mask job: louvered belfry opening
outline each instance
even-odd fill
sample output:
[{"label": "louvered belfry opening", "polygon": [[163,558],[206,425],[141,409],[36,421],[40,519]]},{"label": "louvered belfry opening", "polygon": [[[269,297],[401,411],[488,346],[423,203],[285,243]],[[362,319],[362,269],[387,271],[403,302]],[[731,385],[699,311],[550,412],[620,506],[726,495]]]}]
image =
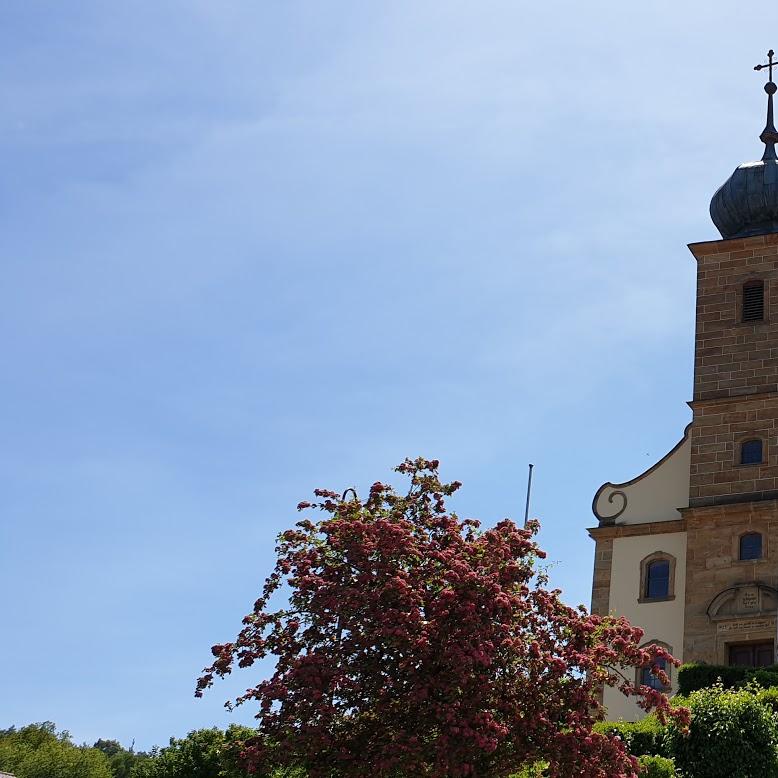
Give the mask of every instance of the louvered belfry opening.
[{"label": "louvered belfry opening", "polygon": [[742,319],[744,322],[753,321],[760,321],[764,319],[764,281],[752,281],[747,283],[743,287],[743,312]]}]

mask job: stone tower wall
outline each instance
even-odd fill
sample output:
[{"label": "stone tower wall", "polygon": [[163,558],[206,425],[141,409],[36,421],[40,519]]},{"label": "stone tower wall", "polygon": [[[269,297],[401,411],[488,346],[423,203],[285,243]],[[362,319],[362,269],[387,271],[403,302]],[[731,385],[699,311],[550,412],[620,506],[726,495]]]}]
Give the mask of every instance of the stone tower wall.
[{"label": "stone tower wall", "polygon": [[[690,506],[698,506],[778,498],[778,444],[776,440],[778,417],[778,234],[690,245],[698,264],[695,362],[690,490]],[[742,285],[753,278],[765,282],[765,319],[759,322],[742,323]],[[754,436],[765,441],[765,463],[758,465],[739,465],[739,447],[742,441]]]},{"label": "stone tower wall", "polygon": [[[778,379],[778,234],[690,245],[698,264],[693,421],[691,432],[690,489],[689,507],[681,511],[687,526],[687,540],[684,659],[727,664],[729,645],[774,640],[776,635],[775,600],[770,592],[778,587]],[[757,279],[765,283],[765,320],[742,323],[742,284]],[[739,560],[739,539],[744,532],[760,532],[763,537],[763,557],[758,560]],[[763,440],[763,463],[740,465],[740,444],[751,437]],[[715,603],[731,598],[717,613]]]}]

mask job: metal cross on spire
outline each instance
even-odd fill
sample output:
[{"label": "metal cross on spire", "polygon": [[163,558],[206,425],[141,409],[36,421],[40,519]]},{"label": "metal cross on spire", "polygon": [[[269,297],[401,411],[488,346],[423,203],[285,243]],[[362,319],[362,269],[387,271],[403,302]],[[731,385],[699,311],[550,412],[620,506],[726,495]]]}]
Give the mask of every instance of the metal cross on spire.
[{"label": "metal cross on spire", "polygon": [[759,71],[766,68],[769,68],[769,81],[772,82],[773,80],[773,68],[778,67],[778,63],[773,62],[774,52],[771,48],[768,53],[768,64],[760,64],[754,67],[754,70]]},{"label": "metal cross on spire", "polygon": [[776,155],[775,144],[778,143],[778,132],[775,127],[773,117],[773,96],[778,89],[772,78],[774,67],[778,68],[778,63],[773,61],[774,51],[771,49],[768,53],[768,63],[755,66],[755,71],[760,71],[765,68],[769,68],[769,81],[765,84],[764,89],[768,96],[768,104],[766,125],[760,136],[760,140],[765,144],[765,150],[762,161],[774,160],[778,160],[778,155]]}]

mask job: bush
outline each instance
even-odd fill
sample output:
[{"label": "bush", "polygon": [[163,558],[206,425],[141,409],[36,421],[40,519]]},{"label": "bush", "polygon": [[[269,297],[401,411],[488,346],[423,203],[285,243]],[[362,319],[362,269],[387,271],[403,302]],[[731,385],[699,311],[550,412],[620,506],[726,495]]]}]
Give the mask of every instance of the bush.
[{"label": "bush", "polygon": [[543,762],[539,762],[532,765],[525,766],[517,773],[510,776],[510,778],[543,778],[544,772],[548,764]]},{"label": "bush", "polygon": [[772,666],[758,669],[743,667],[716,665],[710,665],[702,663],[688,663],[681,666],[678,671],[678,692],[682,695],[688,695],[695,691],[713,686],[720,678],[724,688],[736,688],[744,685],[753,680],[765,688],[774,686],[778,686],[778,666]]},{"label": "bush", "polygon": [[643,769],[641,773],[641,778],[673,778],[677,775],[673,760],[664,758],[659,756],[643,756],[639,758],[640,765]]},{"label": "bush", "polygon": [[[641,778],[675,778],[676,774],[675,768],[673,760],[664,758],[659,756],[641,756],[638,760],[642,769],[640,773]],[[517,773],[513,774],[510,778],[542,778],[546,764],[544,763],[536,763],[535,765],[525,767]]]},{"label": "bush", "polygon": [[768,706],[772,710],[774,714],[778,714],[778,687],[771,687],[757,692],[757,699],[762,703]]},{"label": "bush", "polygon": [[778,723],[767,703],[759,699],[760,690],[755,687],[728,691],[719,683],[712,687],[693,692],[687,702],[692,714],[689,734],[685,735],[671,722],[668,726],[665,739],[668,753],[674,755],[677,768],[682,774],[699,778],[778,778]]},{"label": "bush", "polygon": [[624,742],[627,749],[633,756],[650,755],[664,756],[664,737],[665,729],[655,716],[651,715],[637,722],[602,722],[595,725],[594,731],[604,735],[617,736]]},{"label": "bush", "polygon": [[765,688],[778,687],[778,668],[771,666],[773,667],[751,670],[747,674],[747,680],[749,681],[753,680],[761,686]]},{"label": "bush", "polygon": [[704,688],[712,687],[720,680],[724,688],[731,688],[744,681],[747,668],[702,664],[704,663],[687,663],[680,667],[677,674],[678,684],[678,693],[685,696]]}]

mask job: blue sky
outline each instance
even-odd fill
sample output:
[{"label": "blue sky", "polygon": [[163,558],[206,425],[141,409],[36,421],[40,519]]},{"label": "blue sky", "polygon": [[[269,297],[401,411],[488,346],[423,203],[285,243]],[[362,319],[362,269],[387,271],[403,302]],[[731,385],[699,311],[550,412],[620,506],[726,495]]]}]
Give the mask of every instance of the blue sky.
[{"label": "blue sky", "polygon": [[243,672],[196,702],[191,693],[212,643],[232,638],[272,564],[275,534],[296,520],[294,506],[317,486],[364,489],[409,454],[439,457],[444,477],[465,482],[455,508],[487,523],[522,514],[527,462],[537,465],[533,503],[557,583],[572,604],[590,601],[592,497],[600,482],[634,477],[673,446],[690,420],[695,265],[684,244],[718,237],[706,211],[711,194],[739,162],[761,157],[765,79],[750,70],[771,46],[769,9],[722,2],[657,3],[391,2],[46,2],[6,0],[0,11],[0,245],[2,249],[0,436],[0,727],[51,718],[82,742],[110,736],[146,748],[197,727],[251,718],[223,712],[222,702],[256,680]]}]

